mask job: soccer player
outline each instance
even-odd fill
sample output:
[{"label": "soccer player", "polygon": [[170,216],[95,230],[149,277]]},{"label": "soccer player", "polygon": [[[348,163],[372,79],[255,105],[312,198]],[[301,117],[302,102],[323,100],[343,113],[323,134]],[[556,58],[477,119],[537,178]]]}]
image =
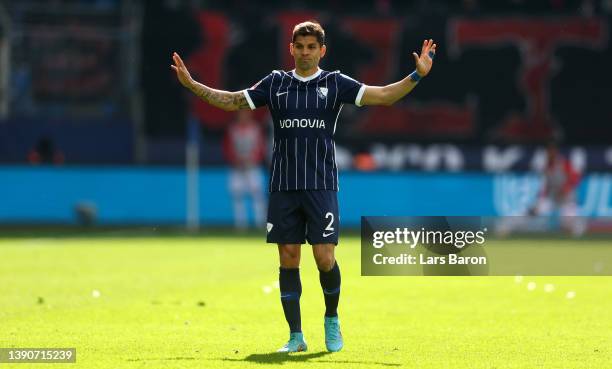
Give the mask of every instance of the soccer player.
[{"label": "soccer player", "polygon": [[560,227],[576,237],[581,237],[588,228],[584,218],[579,217],[579,211],[576,192],[580,181],[580,175],[569,160],[562,155],[556,143],[550,142],[546,148],[546,161],[541,172],[541,187],[533,204],[517,217],[513,216],[500,218],[496,230],[497,234],[504,237],[516,231],[551,231],[551,220],[559,220]]},{"label": "soccer player", "polygon": [[557,145],[553,141],[547,145],[546,154],[547,152],[546,164],[542,174],[543,180],[542,187],[535,203],[529,210],[529,215],[546,216],[561,215],[561,225],[577,237],[582,235],[586,229],[586,225],[583,220],[578,215],[578,207],[576,197],[576,191],[580,181],[580,175],[572,165],[570,161],[562,155]]},{"label": "soccer player", "polygon": [[325,34],[320,24],[312,20],[295,25],[289,50],[295,61],[295,69],[291,71],[275,70],[249,89],[236,92],[216,90],[193,80],[179,55],[174,52],[172,68],[176,71],[179,82],[209,104],[228,111],[250,108],[254,109],[267,105],[274,123],[273,155],[270,170],[269,189],[270,193],[267,222],[267,242],[278,244],[280,264],[279,281],[282,307],[290,330],[289,342],[278,351],[283,352],[307,351],[307,346],[302,333],[299,302],[302,290],[299,272],[301,245],[307,241],[311,244],[315,261],[318,268],[325,304],[324,326],[326,348],[332,352],[341,350],[343,346],[337,311],[341,280],[339,266],[334,253],[339,234],[337,193],[338,189],[338,174],[334,136],[339,115],[344,104],[367,105],[391,105],[410,92],[431,70],[436,47],[432,39],[424,40],[420,54],[413,53],[417,68],[402,80],[385,86],[367,86],[337,71],[326,71],[319,68],[319,61],[326,55]]},{"label": "soccer player", "polygon": [[251,110],[240,110],[237,115],[236,119],[228,128],[224,138],[223,147],[226,158],[231,164],[229,179],[229,189],[233,199],[235,225],[237,229],[244,230],[248,228],[247,204],[247,197],[251,199],[254,213],[255,223],[258,227],[263,227],[265,216],[265,199],[263,185],[263,177],[260,167],[265,157],[265,141],[258,123],[253,119]]}]

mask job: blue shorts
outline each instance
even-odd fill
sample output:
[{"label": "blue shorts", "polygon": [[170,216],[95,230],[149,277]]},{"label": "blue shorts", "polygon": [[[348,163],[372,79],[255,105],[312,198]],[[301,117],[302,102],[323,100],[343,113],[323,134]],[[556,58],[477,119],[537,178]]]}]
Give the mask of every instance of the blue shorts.
[{"label": "blue shorts", "polygon": [[306,239],[310,245],[319,244],[338,244],[338,211],[337,192],[330,190],[297,190],[295,191],[280,191],[271,193],[269,199],[267,226],[267,242],[281,244],[304,244]]}]

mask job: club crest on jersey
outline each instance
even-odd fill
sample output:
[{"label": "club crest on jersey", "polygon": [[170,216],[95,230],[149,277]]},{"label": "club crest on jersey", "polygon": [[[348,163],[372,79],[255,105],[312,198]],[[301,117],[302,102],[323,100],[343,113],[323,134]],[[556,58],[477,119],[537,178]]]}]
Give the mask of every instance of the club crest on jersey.
[{"label": "club crest on jersey", "polygon": [[321,99],[325,99],[327,96],[328,92],[328,88],[324,87],[321,87],[317,88],[317,93],[319,98]]}]

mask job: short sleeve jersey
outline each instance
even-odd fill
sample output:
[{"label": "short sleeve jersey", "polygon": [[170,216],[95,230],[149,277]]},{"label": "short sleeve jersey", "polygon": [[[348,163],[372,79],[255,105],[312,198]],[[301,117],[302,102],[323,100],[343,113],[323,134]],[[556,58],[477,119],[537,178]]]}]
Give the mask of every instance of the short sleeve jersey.
[{"label": "short sleeve jersey", "polygon": [[336,152],[334,139],[338,118],[344,104],[354,104],[361,107],[361,99],[365,90],[365,85],[337,71],[331,72],[319,69],[316,73],[306,78],[299,76],[294,71],[288,72],[275,70],[252,87],[243,91],[251,109],[267,105],[273,118],[274,133],[273,152],[270,172],[269,191],[316,190],[338,190],[338,171],[336,163]]}]

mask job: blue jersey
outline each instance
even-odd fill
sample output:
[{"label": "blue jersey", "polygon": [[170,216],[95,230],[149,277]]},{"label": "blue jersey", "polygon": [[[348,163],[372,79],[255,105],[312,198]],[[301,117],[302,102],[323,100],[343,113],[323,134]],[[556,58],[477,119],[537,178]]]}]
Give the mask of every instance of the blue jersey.
[{"label": "blue jersey", "polygon": [[251,109],[267,105],[272,116],[274,129],[273,154],[270,169],[269,192],[300,190],[338,190],[338,174],[334,136],[339,115],[345,103],[361,106],[361,100],[366,86],[337,71],[331,72],[319,69],[316,73],[306,78],[299,76],[294,71],[288,72],[275,70],[251,88],[243,91]]}]

